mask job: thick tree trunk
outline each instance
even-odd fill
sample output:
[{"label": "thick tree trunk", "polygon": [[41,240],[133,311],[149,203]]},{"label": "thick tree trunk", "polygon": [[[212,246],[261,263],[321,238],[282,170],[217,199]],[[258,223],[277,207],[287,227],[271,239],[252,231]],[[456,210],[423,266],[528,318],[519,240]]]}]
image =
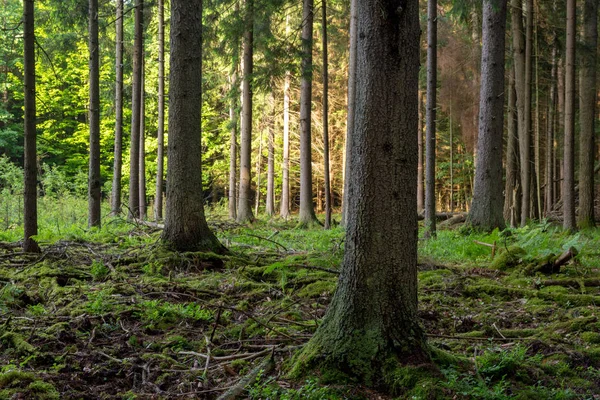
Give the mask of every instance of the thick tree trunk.
[{"label": "thick tree trunk", "polygon": [[575,53],[576,33],[575,29],[576,23],[576,0],[567,0],[566,4],[567,10],[567,26],[566,30],[567,34],[565,60],[565,106],[564,157],[563,205],[563,228],[569,230],[575,229],[576,225],[575,220],[575,195],[574,191],[575,183],[574,178],[575,174],[574,165],[575,119]]},{"label": "thick tree trunk", "polygon": [[504,110],[504,82],[506,15],[506,0],[485,0],[483,6],[483,43],[481,67],[481,78],[479,127],[477,159],[476,159],[474,196],[469,217],[470,224],[477,229],[490,231],[496,228],[504,229],[502,186],[498,184],[502,179],[502,145]]},{"label": "thick tree trunk", "polygon": [[504,211],[503,213],[505,221],[509,221],[512,227],[516,227],[520,217],[519,178],[519,174],[518,163],[519,159],[518,146],[516,104],[515,81],[515,75],[514,68],[510,68],[509,76],[508,95],[507,128],[506,172],[506,177],[504,199]]},{"label": "thick tree trunk", "polygon": [[99,66],[98,20],[98,0],[89,0],[89,125],[89,142],[90,140],[89,155],[88,204],[88,227],[101,226],[101,204],[100,159],[100,102],[99,77],[100,73]]},{"label": "thick tree trunk", "polygon": [[240,149],[240,163],[239,196],[237,219],[239,223],[249,222],[253,220],[251,190],[251,155],[252,133],[252,82],[251,84],[253,69],[253,34],[254,12],[254,0],[246,0],[245,21],[245,29],[243,37],[243,71],[242,94],[241,148]]},{"label": "thick tree trunk", "polygon": [[164,18],[164,0],[158,0],[158,115],[157,148],[157,162],[156,185],[154,204],[154,217],[157,221],[162,220],[163,214],[164,158],[164,122],[165,114],[164,110],[165,100],[165,88],[164,37],[164,29],[165,25]]},{"label": "thick tree trunk", "polygon": [[303,0],[302,36],[302,70],[300,104],[300,195],[299,218],[299,226],[310,226],[317,221],[315,214],[313,202],[312,179],[312,150],[311,127],[312,89],[312,72],[313,64],[312,60],[314,5],[312,0]]},{"label": "thick tree trunk", "polygon": [[424,210],[424,161],[423,152],[424,148],[423,137],[424,106],[423,103],[422,94],[419,92],[418,105],[418,122],[419,120],[417,136],[418,144],[418,156],[417,179],[417,212],[420,213]]},{"label": "thick tree trunk", "polygon": [[229,113],[230,117],[230,150],[229,155],[230,159],[229,176],[229,187],[228,200],[229,218],[235,220],[237,216],[236,190],[237,184],[236,173],[237,175],[237,136],[238,116],[236,100],[238,92],[237,89],[237,62],[234,61],[233,71],[230,79],[232,96],[231,94]]},{"label": "thick tree trunk", "polygon": [[140,174],[139,167],[139,161],[140,151],[139,146],[141,89],[143,46],[143,0],[136,0],[135,5],[135,30],[133,64],[132,99],[132,106],[130,152],[129,203],[129,207],[128,218],[139,218],[139,178]]},{"label": "thick tree trunk", "polygon": [[548,216],[552,211],[554,207],[555,196],[554,189],[554,171],[553,167],[554,163],[554,134],[555,120],[556,96],[557,60],[557,54],[556,41],[553,45],[551,74],[547,116],[546,142],[545,185],[545,215]]},{"label": "thick tree trunk", "polygon": [[123,136],[123,24],[123,0],[117,0],[116,18],[115,22],[116,28],[115,70],[115,126],[114,149],[114,154],[113,175],[111,197],[111,215],[117,215],[121,212],[122,178],[122,158]]},{"label": "thick tree trunk", "polygon": [[579,204],[578,225],[581,229],[595,226],[594,209],[594,174],[595,148],[595,116],[597,98],[596,91],[597,44],[598,40],[597,24],[598,12],[598,0],[584,0],[583,24],[584,36],[584,41],[581,58],[580,81],[580,152],[579,175]]},{"label": "thick tree trunk", "polygon": [[426,117],[426,152],[425,217],[425,229],[424,234],[426,238],[436,237],[436,219],[435,180],[436,116],[437,72],[437,0],[428,0],[428,14],[427,37],[428,44],[427,53],[427,94]]},{"label": "thick tree trunk", "polygon": [[202,53],[201,49],[202,37],[202,0],[171,0],[171,52],[170,73],[168,167],[167,198],[165,226],[162,236],[163,241],[177,251],[205,251],[224,252],[225,250],[210,230],[205,219],[203,204],[201,162],[201,106],[202,84]]},{"label": "thick tree trunk", "polygon": [[324,150],[323,154],[324,160],[324,185],[325,207],[325,214],[324,229],[330,229],[331,221],[331,194],[330,171],[329,148],[328,109],[329,111],[328,98],[328,56],[327,23],[327,0],[322,0],[322,25],[323,47],[323,131],[323,136]]},{"label": "thick tree trunk", "polygon": [[275,128],[274,124],[275,114],[275,101],[273,93],[273,89],[271,89],[269,97],[269,105],[271,113],[270,113],[268,125],[268,150],[267,185],[266,214],[271,218],[275,213],[275,206],[274,202],[275,194],[275,165],[274,142]]},{"label": "thick tree trunk", "polygon": [[36,142],[37,138],[36,129],[36,88],[35,65],[35,44],[34,21],[34,0],[23,0],[24,42],[24,234],[23,251],[28,252],[40,252],[40,248],[33,237],[38,234],[37,209],[37,155]]},{"label": "thick tree trunk", "polygon": [[347,100],[347,125],[346,130],[344,174],[344,182],[342,204],[342,212],[341,225],[345,227],[348,216],[348,209],[347,205],[351,196],[353,196],[352,189],[350,186],[351,180],[351,155],[353,147],[352,138],[352,132],[354,128],[356,91],[356,68],[357,24],[358,15],[357,14],[358,0],[350,0],[350,21],[349,34],[350,38],[349,49],[348,81]]},{"label": "thick tree trunk", "polygon": [[[139,137],[140,141],[139,150],[139,219],[144,220],[146,219],[147,204],[146,201],[146,183],[145,168],[146,170],[145,161],[145,84],[144,62],[142,62],[141,92],[140,101],[140,132]],[[143,55],[142,60],[145,59]]]},{"label": "thick tree trunk", "polygon": [[418,1],[407,0],[401,10],[393,0],[358,1],[359,41],[357,49],[356,117],[353,133],[353,143],[361,152],[352,152],[352,186],[357,193],[349,199],[345,254],[337,290],[323,322],[297,359],[296,372],[311,367],[343,374],[372,385],[382,385],[384,371],[391,359],[408,364],[427,364],[428,357],[423,333],[418,323],[417,308],[417,240],[416,201],[417,145],[416,141],[419,40]]},{"label": "thick tree trunk", "polygon": [[524,226],[527,222],[530,216],[531,186],[530,146],[529,117],[528,111],[531,108],[526,106],[527,100],[526,63],[526,48],[525,39],[523,34],[524,30],[522,12],[521,8],[522,4],[522,0],[511,0],[511,6],[513,46],[515,75],[515,84],[517,104],[520,172],[521,196],[521,206],[520,225]]}]

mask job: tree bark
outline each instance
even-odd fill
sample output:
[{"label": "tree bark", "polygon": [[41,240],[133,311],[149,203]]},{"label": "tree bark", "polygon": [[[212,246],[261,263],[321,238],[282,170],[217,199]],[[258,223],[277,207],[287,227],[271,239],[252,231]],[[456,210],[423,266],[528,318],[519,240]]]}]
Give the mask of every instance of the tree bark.
[{"label": "tree bark", "polygon": [[520,225],[525,226],[530,216],[531,187],[530,144],[529,123],[530,119],[527,110],[531,109],[526,106],[527,100],[526,59],[526,48],[525,39],[523,35],[524,30],[521,4],[521,0],[511,0],[511,6],[513,46],[515,77],[515,84],[517,104],[520,172],[521,196],[521,206]]},{"label": "tree bark", "polygon": [[275,213],[275,206],[274,202],[275,194],[275,164],[274,143],[275,125],[274,127],[275,117],[275,101],[273,93],[273,89],[272,88],[269,97],[269,104],[271,112],[270,120],[268,124],[268,156],[267,179],[267,189],[266,210],[266,214],[271,218]]},{"label": "tree bark", "polygon": [[437,0],[428,0],[428,13],[427,36],[428,45],[427,52],[427,90],[426,121],[426,152],[425,217],[425,229],[424,234],[426,238],[436,237],[436,220],[435,215],[436,211],[435,190],[435,167],[436,161],[435,157],[436,137],[436,114],[437,74]]},{"label": "tree bark", "polygon": [[251,222],[254,218],[252,211],[251,182],[251,153],[252,131],[252,84],[251,82],[253,70],[253,34],[254,12],[254,0],[246,0],[245,21],[245,28],[243,38],[243,70],[242,93],[242,110],[241,133],[239,195],[237,218],[237,222],[242,223]]},{"label": "tree bark", "polygon": [[423,102],[422,95],[423,94],[419,93],[418,100],[418,122],[419,120],[417,136],[418,144],[418,156],[417,179],[417,212],[419,213],[423,212],[424,208],[424,168],[423,149],[424,151],[423,134],[424,107]]},{"label": "tree bark", "polygon": [[384,373],[391,359],[407,364],[425,364],[429,362],[423,333],[418,323],[417,308],[417,239],[416,200],[417,144],[416,140],[419,42],[418,1],[406,0],[401,9],[395,0],[358,1],[358,30],[356,104],[353,143],[359,151],[352,152],[352,186],[357,193],[349,199],[345,254],[337,290],[323,322],[298,358],[294,371],[305,370],[306,366],[349,375],[359,382],[382,386]]},{"label": "tree bark", "polygon": [[121,212],[122,180],[122,161],[123,131],[123,24],[123,0],[117,0],[116,9],[116,18],[115,22],[116,28],[115,70],[115,127],[113,175],[111,197],[111,213],[113,216],[117,215]]},{"label": "tree bark", "polygon": [[[524,107],[524,134],[522,138],[528,142],[524,142],[520,149],[522,153],[521,166],[523,166],[523,157],[527,157],[528,163],[529,175],[528,196],[530,204],[529,207],[529,216],[524,219],[522,214],[521,226],[524,226],[527,222],[527,218],[535,218],[537,213],[537,199],[535,190],[536,174],[536,168],[531,169],[532,152],[531,139],[533,131],[532,128],[532,86],[533,58],[532,54],[533,42],[533,0],[526,0],[526,25],[525,48],[525,68]],[[522,192],[525,193],[525,187]]]},{"label": "tree bark", "polygon": [[350,17],[349,38],[350,36],[349,51],[348,80],[347,101],[347,117],[346,138],[345,145],[344,182],[342,204],[342,212],[341,225],[345,227],[348,216],[348,209],[347,205],[352,194],[352,188],[350,187],[351,179],[351,155],[353,147],[352,138],[352,132],[354,128],[356,89],[356,52],[357,40],[356,36],[358,15],[357,14],[358,0],[350,0]]},{"label": "tree bark", "polygon": [[324,229],[330,229],[331,221],[331,192],[330,171],[329,148],[328,109],[329,111],[328,98],[328,56],[327,19],[327,0],[322,0],[322,25],[323,47],[323,131],[323,136],[324,150],[323,154],[324,160],[324,185],[325,207],[325,212]]},{"label": "tree bark", "polygon": [[302,70],[300,104],[300,195],[299,218],[299,226],[305,227],[311,225],[317,221],[315,214],[313,202],[312,179],[312,151],[311,128],[312,88],[312,72],[313,64],[312,60],[314,5],[312,0],[303,0],[302,47]]},{"label": "tree bark", "polygon": [[290,200],[289,189],[290,191],[289,176],[289,142],[290,112],[289,114],[290,100],[289,94],[290,86],[290,72],[286,71],[284,83],[284,117],[283,140],[283,150],[282,173],[282,187],[280,209],[280,217],[286,220],[289,218],[290,214],[289,206]]},{"label": "tree bark", "polygon": [[140,152],[139,145],[141,92],[141,83],[143,48],[143,0],[136,0],[135,5],[135,32],[133,62],[132,99],[131,133],[130,148],[130,166],[129,189],[129,207],[128,218],[139,218],[139,178],[140,174],[139,167],[139,160]]},{"label": "tree bark", "polygon": [[502,146],[504,110],[504,82],[506,15],[506,0],[485,0],[483,6],[483,42],[481,66],[481,78],[478,147],[475,172],[474,195],[469,216],[469,223],[478,230],[491,231],[496,228],[504,229],[502,186],[498,184],[502,179]]},{"label": "tree bark", "polygon": [[88,227],[94,226],[99,227],[101,224],[101,204],[100,159],[100,118],[99,61],[98,24],[98,0],[89,0],[89,125],[89,142],[90,140],[89,155],[88,204]]},{"label": "tree bark", "polygon": [[237,216],[236,190],[237,184],[236,173],[237,175],[237,136],[238,116],[236,100],[238,96],[237,85],[237,61],[234,59],[233,68],[230,80],[231,86],[231,95],[229,112],[230,116],[230,150],[229,155],[230,159],[229,178],[229,189],[228,200],[229,218],[235,220]]},{"label": "tree bark", "polygon": [[597,44],[598,40],[597,24],[598,12],[598,0],[584,0],[583,27],[584,33],[581,59],[580,80],[580,152],[579,175],[579,204],[578,225],[581,229],[595,226],[594,207],[594,178],[595,144],[595,116],[597,98],[596,91]]},{"label": "tree bark", "polygon": [[202,64],[202,0],[171,0],[171,6],[170,73],[168,165],[167,196],[165,227],[162,236],[164,242],[177,251],[211,251],[222,253],[225,249],[210,230],[206,222],[203,205],[201,159],[201,128]]},{"label": "tree bark", "polygon": [[506,179],[504,195],[504,211],[503,213],[505,221],[510,221],[511,227],[516,227],[520,217],[519,180],[519,171],[518,167],[519,155],[517,131],[516,99],[515,86],[515,73],[514,67],[509,70],[507,125],[507,139],[506,162]]},{"label": "tree bark", "polygon": [[165,112],[164,108],[165,102],[165,87],[164,36],[164,29],[165,25],[164,18],[164,0],[158,0],[158,120],[157,143],[157,162],[156,185],[154,204],[154,216],[157,221],[162,220],[163,216],[163,202],[164,170],[164,126]]},{"label": "tree bark", "polygon": [[576,228],[575,217],[575,199],[574,188],[575,184],[574,179],[575,174],[574,165],[575,120],[575,51],[576,33],[575,29],[576,23],[576,0],[567,0],[566,4],[567,10],[567,31],[565,62],[565,106],[564,157],[563,203],[563,229],[572,230]]},{"label": "tree bark", "polygon": [[552,62],[549,97],[548,102],[546,139],[545,188],[545,215],[548,216],[553,210],[555,200],[554,185],[554,143],[555,139],[554,135],[556,102],[557,92],[556,88],[557,68],[557,56],[556,39],[553,44]]},{"label": "tree bark", "polygon": [[33,237],[38,234],[37,207],[37,149],[36,142],[37,138],[36,127],[36,87],[35,62],[34,0],[23,0],[24,41],[24,232],[23,251],[28,252],[41,252],[39,246]]},{"label": "tree bark", "polygon": [[[139,219],[144,220],[146,219],[146,211],[147,207],[146,198],[145,153],[145,79],[144,62],[142,62],[142,73],[140,87],[141,85],[140,108],[140,128],[139,139],[140,139],[139,150]],[[142,55],[142,61],[144,58]]]}]

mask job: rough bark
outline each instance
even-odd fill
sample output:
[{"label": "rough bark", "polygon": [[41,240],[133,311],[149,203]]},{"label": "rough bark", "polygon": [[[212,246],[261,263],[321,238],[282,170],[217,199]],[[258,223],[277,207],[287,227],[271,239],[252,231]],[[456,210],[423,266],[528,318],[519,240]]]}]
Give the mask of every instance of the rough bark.
[{"label": "rough bark", "polygon": [[509,221],[511,227],[516,227],[520,217],[519,184],[519,174],[518,163],[519,159],[518,146],[516,104],[515,81],[515,75],[514,68],[510,68],[509,77],[508,94],[507,127],[506,171],[506,178],[504,196],[504,211],[503,213],[505,221]]},{"label": "rough bark", "polygon": [[142,62],[141,92],[140,101],[140,112],[139,155],[139,219],[144,220],[146,219],[146,210],[147,206],[146,197],[145,152],[145,126],[146,128],[145,119],[145,81],[144,62]]},{"label": "rough bark", "polygon": [[34,21],[34,0],[24,0],[23,4],[24,40],[24,232],[23,251],[28,252],[40,252],[40,248],[33,237],[38,234],[37,209],[37,149],[36,142],[37,138],[36,127],[36,88],[35,65],[35,44]]},{"label": "rough bark", "polygon": [[548,101],[546,139],[545,180],[545,215],[548,216],[553,210],[555,200],[554,183],[554,171],[553,167],[554,163],[554,141],[555,113],[557,92],[556,88],[557,66],[557,54],[556,41],[554,44],[552,55],[552,63],[550,85],[550,89]]},{"label": "rough bark", "polygon": [[521,206],[520,225],[524,226],[530,216],[531,186],[530,183],[531,178],[529,120],[526,104],[527,100],[526,79],[526,48],[525,39],[523,34],[524,30],[521,5],[521,0],[511,0],[511,5],[513,48],[515,75],[515,84],[517,103],[520,173],[521,195]]},{"label": "rough bark", "polygon": [[204,215],[202,187],[201,158],[201,110],[202,78],[201,74],[202,54],[201,48],[202,38],[202,0],[171,0],[171,38],[170,63],[169,130],[167,197],[165,226],[162,236],[164,242],[177,251],[205,251],[225,252],[224,248],[209,229]]},{"label": "rough bark", "polygon": [[101,204],[100,159],[100,119],[99,60],[98,31],[98,0],[89,0],[89,112],[89,153],[88,198],[88,227],[101,226]]},{"label": "rough bark", "polygon": [[282,187],[280,207],[280,217],[286,220],[290,217],[290,196],[289,192],[290,188],[289,179],[289,159],[290,147],[289,143],[290,135],[289,133],[290,129],[290,114],[289,110],[290,106],[290,98],[289,94],[290,88],[290,72],[286,71],[284,82],[284,102],[283,109],[284,107],[283,144],[282,176]]},{"label": "rough bark", "polygon": [[268,125],[268,144],[267,189],[266,210],[266,214],[270,217],[275,214],[274,194],[275,186],[275,168],[274,139],[275,129],[274,124],[275,104],[275,100],[273,94],[273,90],[271,90],[269,97],[269,103],[271,114],[271,120]]},{"label": "rough bark", "polygon": [[350,0],[350,14],[349,40],[350,38],[349,49],[348,82],[347,99],[347,119],[346,136],[344,156],[344,182],[342,204],[342,216],[340,224],[345,227],[348,216],[348,209],[347,205],[352,194],[352,188],[350,187],[351,179],[351,167],[350,163],[353,146],[352,139],[352,132],[354,127],[356,90],[356,50],[357,42],[356,38],[357,22],[357,0]]},{"label": "rough bark", "polygon": [[245,28],[243,36],[243,70],[242,93],[242,110],[241,133],[240,160],[239,199],[238,203],[237,220],[240,224],[252,221],[254,217],[252,210],[251,185],[251,153],[252,131],[252,83],[251,83],[253,68],[253,44],[254,0],[246,0],[245,21]]},{"label": "rough bark", "polygon": [[356,151],[352,151],[352,186],[357,193],[349,199],[345,254],[337,290],[323,322],[297,359],[296,372],[307,366],[348,375],[370,385],[381,385],[386,371],[398,364],[422,364],[428,361],[424,336],[418,324],[417,307],[417,243],[416,198],[417,144],[415,133],[417,126],[417,103],[419,40],[418,4],[416,0],[405,0],[400,8],[398,0],[384,0],[377,2],[358,0],[358,31],[361,38],[357,46],[357,82],[355,123],[352,138]]},{"label": "rough bark", "polygon": [[424,165],[423,152],[424,148],[423,137],[423,120],[424,108],[423,101],[421,93],[419,93],[418,108],[418,130],[417,134],[418,146],[418,156],[417,179],[417,212],[420,213],[424,210]]},{"label": "rough bark", "polygon": [[115,69],[115,126],[114,149],[113,177],[112,181],[111,202],[111,215],[118,215],[121,211],[121,207],[122,185],[121,181],[122,177],[122,157],[123,135],[123,24],[123,0],[117,0],[116,9],[116,18],[115,22],[116,30]]},{"label": "rough bark", "polygon": [[230,150],[229,155],[230,159],[229,178],[229,189],[228,200],[229,218],[235,220],[237,216],[236,190],[237,182],[236,176],[237,172],[237,136],[238,116],[236,100],[237,98],[237,62],[234,61],[233,71],[230,78],[232,95],[231,95],[229,112],[230,118]]},{"label": "rough bark", "polygon": [[598,8],[598,0],[585,0],[583,14],[583,44],[581,57],[580,82],[580,142],[579,177],[579,210],[577,223],[580,228],[587,228],[595,226],[594,209],[594,182],[595,136],[596,86],[597,48],[598,36],[597,28]]},{"label": "rough bark", "polygon": [[[531,169],[532,153],[531,141],[532,131],[532,75],[533,59],[532,55],[533,41],[533,0],[526,0],[526,24],[525,47],[525,71],[524,75],[525,79],[524,96],[524,129],[520,148],[521,154],[521,166],[524,166],[524,158],[526,157],[529,176],[528,193],[529,203],[529,216],[525,217],[522,210],[521,226],[525,226],[528,218],[535,218],[536,211],[535,180],[536,182],[535,168]],[[525,187],[522,192],[525,193]]]},{"label": "rough bark", "polygon": [[469,222],[474,228],[486,231],[490,231],[496,228],[504,229],[502,186],[498,184],[502,179],[502,145],[504,110],[504,68],[505,62],[506,0],[485,0],[483,6],[483,43],[481,65],[481,78],[478,147],[475,174],[473,203],[469,214]]},{"label": "rough bark", "polygon": [[132,93],[132,111],[131,124],[130,147],[130,165],[128,213],[128,218],[139,218],[139,157],[140,151],[139,147],[141,88],[142,59],[143,47],[142,41],[143,29],[143,0],[136,0],[135,5],[135,32],[134,43],[133,66]]},{"label": "rough bark", "polygon": [[164,36],[164,0],[158,0],[158,119],[157,142],[157,160],[156,187],[154,203],[154,216],[157,221],[162,220],[163,216],[163,196],[164,174],[164,126],[165,112],[164,108],[165,102],[165,87]]},{"label": "rough bark", "polygon": [[302,60],[301,64],[302,71],[300,101],[300,194],[299,217],[299,226],[309,226],[317,222],[315,214],[313,202],[312,179],[312,154],[311,123],[313,62],[312,58],[314,7],[313,0],[303,0],[302,47]]},{"label": "rough bark", "polygon": [[576,33],[575,29],[576,23],[576,0],[567,0],[566,4],[567,10],[567,33],[565,59],[565,93],[564,160],[563,201],[563,228],[569,230],[575,229],[576,225],[575,218],[575,193],[574,189],[575,185],[574,179],[575,175],[574,165],[575,121],[575,51]]},{"label": "rough bark", "polygon": [[323,118],[323,137],[324,149],[323,153],[324,163],[324,185],[325,207],[325,212],[324,229],[330,229],[331,221],[331,194],[330,171],[329,146],[328,112],[329,108],[328,101],[328,56],[327,25],[327,0],[322,0],[322,26],[323,48]]},{"label": "rough bark", "polygon": [[436,237],[436,221],[435,216],[436,210],[435,187],[435,173],[436,121],[437,67],[437,0],[428,0],[427,49],[427,93],[426,116],[426,166],[425,181],[425,220],[424,224],[425,228],[424,234],[426,238]]}]

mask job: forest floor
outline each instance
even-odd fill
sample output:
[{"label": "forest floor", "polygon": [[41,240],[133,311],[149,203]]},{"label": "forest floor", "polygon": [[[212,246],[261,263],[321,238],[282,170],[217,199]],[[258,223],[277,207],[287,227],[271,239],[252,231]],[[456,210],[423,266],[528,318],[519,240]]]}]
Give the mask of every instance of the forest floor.
[{"label": "forest floor", "polygon": [[[486,235],[466,233],[455,230],[440,231],[437,240],[419,242],[419,315],[441,372],[438,377],[402,379],[392,383],[396,396],[385,395],[360,386],[325,384],[313,376],[299,382],[285,378],[286,362],[314,334],[335,289],[343,248],[343,230],[295,230],[292,223],[257,223],[250,228],[229,223],[213,219],[211,226],[232,253],[224,257],[209,254],[165,252],[159,245],[159,231],[114,219],[95,235],[68,233],[63,239],[42,243],[43,254],[24,254],[15,242],[0,242],[0,399],[52,399],[217,398],[272,356],[276,365],[252,378],[241,397],[257,399],[345,398],[354,399],[420,398],[477,399],[600,399],[600,241],[596,230],[569,235],[546,224]],[[535,266],[572,247],[578,249],[578,256],[555,273],[534,272]],[[491,248],[474,241],[496,245],[493,263]]]}]

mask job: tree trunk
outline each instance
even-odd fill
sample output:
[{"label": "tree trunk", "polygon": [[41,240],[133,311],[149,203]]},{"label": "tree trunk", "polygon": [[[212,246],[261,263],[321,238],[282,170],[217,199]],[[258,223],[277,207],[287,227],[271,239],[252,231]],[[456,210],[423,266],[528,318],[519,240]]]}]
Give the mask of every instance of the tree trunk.
[{"label": "tree trunk", "polygon": [[325,317],[312,339],[303,349],[294,368],[295,373],[313,367],[329,373],[341,373],[363,383],[384,385],[383,378],[391,360],[405,364],[422,365],[429,362],[424,336],[418,323],[417,306],[417,222],[416,218],[417,126],[417,108],[419,40],[418,1],[407,0],[401,9],[394,0],[382,0],[378,2],[358,1],[359,41],[357,49],[357,75],[356,110],[352,142],[361,152],[352,152],[352,184],[356,195],[349,198],[345,254],[337,290]]},{"label": "tree trunk", "polygon": [[530,183],[531,177],[530,154],[529,118],[527,112],[530,108],[526,107],[527,100],[526,77],[526,47],[523,33],[524,31],[521,4],[522,6],[522,0],[511,0],[513,47],[515,75],[515,84],[517,104],[520,172],[521,196],[521,206],[520,225],[525,226],[530,216],[530,210],[531,192]]},{"label": "tree trunk", "polygon": [[503,214],[505,221],[510,221],[511,227],[516,227],[518,221],[520,216],[519,181],[519,175],[518,162],[519,158],[518,149],[516,104],[515,81],[515,75],[514,68],[510,68],[509,74],[507,124],[507,139],[506,162],[506,178],[505,187],[504,210]]},{"label": "tree trunk", "polygon": [[37,158],[36,139],[36,91],[34,13],[34,0],[23,0],[24,41],[24,232],[23,251],[28,252],[40,252],[40,248],[33,237],[38,234],[37,210]]},{"label": "tree trunk", "polygon": [[540,103],[539,96],[540,92],[539,85],[539,58],[540,56],[538,42],[538,19],[536,14],[534,34],[535,54],[535,145],[534,149],[535,171],[535,188],[537,208],[536,210],[538,219],[541,219],[543,215],[543,211],[541,179],[542,179],[541,174],[542,169],[541,164],[541,157],[540,116]]},{"label": "tree trunk", "polygon": [[146,219],[146,210],[147,206],[146,199],[145,153],[145,85],[144,56],[142,56],[142,68],[141,85],[140,108],[140,132],[139,137],[140,141],[139,150],[139,219],[144,220]]},{"label": "tree trunk", "polygon": [[253,70],[253,42],[254,0],[246,0],[245,21],[245,28],[243,38],[243,71],[242,94],[242,112],[241,133],[239,199],[237,217],[237,222],[242,223],[253,221],[251,190],[251,154],[252,132],[252,84],[251,82]]},{"label": "tree trunk", "polygon": [[450,100],[449,125],[449,147],[450,152],[449,173],[449,184],[450,188],[449,201],[449,208],[450,212],[454,212],[454,147],[453,145],[454,141],[453,128],[452,107],[452,103]]},{"label": "tree trunk", "polygon": [[582,48],[580,78],[580,154],[579,177],[579,203],[578,226],[583,229],[595,226],[594,209],[594,174],[595,148],[595,137],[596,85],[597,47],[598,37],[597,29],[598,7],[598,0],[585,0],[583,17],[584,43]]},{"label": "tree trunk", "polygon": [[289,167],[289,142],[290,112],[289,114],[290,100],[289,94],[290,86],[290,72],[286,71],[284,83],[284,116],[283,139],[283,150],[282,173],[282,187],[280,209],[280,217],[286,220],[289,218],[290,214],[289,206],[290,200]]},{"label": "tree trunk", "polygon": [[141,91],[143,44],[143,0],[136,0],[135,5],[135,32],[133,62],[132,99],[131,133],[130,148],[130,166],[129,189],[129,207],[128,218],[139,218],[139,178],[140,174],[139,167],[139,161],[140,151],[139,146]]},{"label": "tree trunk", "polygon": [[557,100],[558,104],[557,111],[557,118],[558,122],[557,126],[558,130],[555,134],[555,154],[554,158],[555,162],[554,169],[555,195],[555,202],[562,201],[563,192],[562,171],[563,164],[562,159],[562,151],[564,138],[565,124],[565,88],[564,49],[562,54],[559,58],[557,69]]},{"label": "tree trunk", "polygon": [[312,151],[311,128],[312,86],[312,71],[313,65],[312,58],[313,36],[313,26],[314,12],[313,0],[303,0],[302,49],[302,70],[300,104],[300,195],[299,218],[299,226],[310,226],[317,221],[315,214],[313,202],[312,179]]},{"label": "tree trunk", "polygon": [[167,190],[167,198],[165,226],[162,236],[163,241],[177,251],[213,251],[221,254],[225,249],[210,230],[205,219],[203,204],[201,162],[201,128],[202,62],[202,0],[171,0],[171,45],[169,113],[168,171]]},{"label": "tree trunk", "polygon": [[328,114],[329,107],[328,102],[328,56],[327,23],[327,0],[322,0],[322,25],[323,47],[323,136],[324,150],[323,154],[324,160],[324,185],[325,207],[325,214],[324,229],[330,229],[331,221],[331,194],[330,171],[329,149]]},{"label": "tree trunk", "polygon": [[237,181],[236,177],[237,171],[237,129],[238,115],[236,103],[238,91],[237,90],[237,63],[234,59],[234,66],[230,81],[231,85],[230,89],[232,93],[230,101],[230,107],[229,111],[230,117],[230,150],[229,155],[230,159],[229,178],[229,193],[228,198],[229,218],[235,220],[237,216],[236,191]]},{"label": "tree trunk", "polygon": [[[529,198],[528,217],[524,218],[522,213],[521,225],[524,226],[527,222],[527,218],[535,218],[536,210],[535,184],[536,178],[536,172],[535,168],[531,169],[532,149],[531,145],[532,127],[532,63],[533,59],[532,55],[533,39],[533,0],[526,0],[526,25],[525,48],[525,64],[524,111],[524,133],[522,137],[528,143],[522,142],[520,149],[522,153],[521,166],[523,166],[523,157],[526,157],[528,166],[529,182],[527,189],[529,193],[527,197]],[[522,192],[525,193],[525,187]]]},{"label": "tree trunk", "polygon": [[424,208],[424,168],[423,149],[424,145],[423,140],[423,131],[424,109],[423,101],[421,92],[419,92],[418,101],[418,122],[419,120],[417,137],[418,143],[418,156],[417,179],[417,212],[419,213],[423,212]]},{"label": "tree trunk", "polygon": [[502,179],[502,145],[504,110],[504,82],[506,15],[506,0],[485,0],[483,6],[483,43],[481,65],[480,113],[477,157],[475,171],[474,194],[469,219],[470,224],[478,230],[491,231],[496,228],[504,229],[502,186],[498,184]]},{"label": "tree trunk", "polygon": [[162,220],[163,214],[164,156],[164,119],[165,89],[164,36],[164,0],[158,0],[158,114],[157,153],[156,192],[154,202],[154,216],[157,221]]},{"label": "tree trunk", "polygon": [[356,91],[356,68],[357,24],[358,16],[357,14],[358,0],[350,0],[350,32],[348,76],[347,105],[347,122],[345,148],[344,182],[342,204],[342,212],[341,225],[345,227],[348,216],[348,208],[347,206],[349,199],[353,194],[350,186],[351,180],[351,167],[350,163],[353,146],[352,139],[352,132],[354,128]]},{"label": "tree trunk", "polygon": [[554,185],[554,140],[555,142],[554,134],[555,120],[556,96],[557,60],[557,45],[555,40],[553,45],[549,100],[548,103],[546,141],[546,156],[545,173],[546,177],[545,182],[545,215],[548,216],[553,210],[555,200]]},{"label": "tree trunk", "polygon": [[269,99],[269,104],[271,112],[270,116],[270,120],[268,123],[268,157],[267,180],[266,214],[271,218],[275,213],[275,203],[274,205],[275,189],[275,171],[274,136],[275,128],[274,124],[275,114],[275,101],[273,93],[273,88],[271,88]]},{"label": "tree trunk", "polygon": [[574,179],[575,174],[574,167],[575,117],[575,51],[576,33],[575,29],[576,23],[576,0],[567,0],[566,4],[567,10],[567,25],[566,30],[567,34],[565,60],[565,100],[564,165],[563,198],[563,228],[569,230],[575,229],[575,199],[574,188],[575,184]]},{"label": "tree trunk", "polygon": [[114,149],[114,154],[113,175],[111,197],[111,215],[117,215],[121,212],[122,178],[122,157],[123,135],[123,0],[117,0],[116,18],[115,22],[116,28],[115,72],[115,126]]},{"label": "tree trunk", "polygon": [[94,226],[99,227],[101,224],[101,204],[100,159],[100,118],[99,61],[98,22],[98,0],[89,0],[89,125],[89,139],[90,143],[89,154],[88,205],[88,227]]},{"label": "tree trunk", "polygon": [[436,120],[437,66],[437,0],[428,0],[428,13],[427,36],[428,45],[427,52],[427,85],[426,128],[426,175],[425,198],[425,229],[424,234],[426,238],[436,237],[436,227],[435,174]]}]

